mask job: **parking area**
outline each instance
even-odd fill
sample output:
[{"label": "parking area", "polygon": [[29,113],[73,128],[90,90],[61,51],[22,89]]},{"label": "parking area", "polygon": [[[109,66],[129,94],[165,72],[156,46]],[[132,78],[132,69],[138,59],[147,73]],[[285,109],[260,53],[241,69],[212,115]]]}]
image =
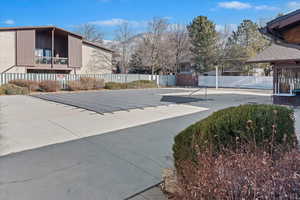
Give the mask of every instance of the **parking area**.
[{"label": "parking area", "polygon": [[[189,97],[192,89],[155,89],[153,90],[137,90],[86,92],[70,94],[49,94],[48,97],[58,96],[64,100],[63,96],[72,96],[71,100],[80,99],[93,107],[103,108],[101,114],[81,108],[76,104],[72,106],[47,100],[25,96],[8,96],[0,99],[2,128],[1,135],[6,130],[0,141],[5,142],[7,137],[14,137],[5,145],[0,145],[0,148],[17,147],[14,152],[20,152],[0,157],[0,199],[13,200],[17,199],[32,200],[51,200],[55,199],[60,200],[103,199],[113,200],[126,199],[160,182],[162,169],[173,166],[172,155],[173,138],[183,129],[217,110],[227,107],[250,103],[271,103],[270,95],[263,92],[218,90],[220,91],[210,90],[206,99],[202,90]],[[137,106],[133,108],[128,106],[136,102]],[[113,98],[117,98],[118,105],[115,105]],[[31,144],[38,144],[33,149]],[[119,111],[118,108],[126,108]]]},{"label": "parking area", "polygon": [[127,111],[133,109],[142,109],[146,107],[152,107],[166,105],[170,104],[173,102],[163,101],[161,94],[170,93],[182,92],[185,90],[152,89],[146,89],[144,90],[129,90],[107,91],[70,93],[48,94],[38,94],[33,96],[46,100],[85,109],[101,114],[114,112],[119,111]]}]

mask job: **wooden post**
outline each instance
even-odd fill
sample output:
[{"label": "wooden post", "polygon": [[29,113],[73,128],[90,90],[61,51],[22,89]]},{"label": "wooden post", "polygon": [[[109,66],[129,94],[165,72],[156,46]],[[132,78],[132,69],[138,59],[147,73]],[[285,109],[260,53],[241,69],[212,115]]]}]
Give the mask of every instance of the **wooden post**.
[{"label": "wooden post", "polygon": [[277,78],[277,71],[275,65],[271,66],[273,67],[273,94],[277,94],[277,80],[276,82]]},{"label": "wooden post", "polygon": [[53,69],[54,61],[54,55],[55,57],[54,52],[54,34],[55,28],[53,28],[52,31],[51,35],[52,33],[52,40],[51,43],[52,41],[51,47],[51,51],[52,49],[51,54],[51,66]]}]

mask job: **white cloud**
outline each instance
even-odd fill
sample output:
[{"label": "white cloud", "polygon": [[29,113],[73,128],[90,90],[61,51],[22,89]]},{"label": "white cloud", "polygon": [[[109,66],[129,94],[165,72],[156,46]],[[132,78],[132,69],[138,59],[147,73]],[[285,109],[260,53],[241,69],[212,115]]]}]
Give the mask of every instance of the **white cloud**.
[{"label": "white cloud", "polygon": [[251,4],[247,3],[245,3],[237,1],[230,1],[228,2],[221,2],[217,5],[220,7],[230,9],[238,9],[236,10],[248,9],[252,7]]},{"label": "white cloud", "polygon": [[280,9],[279,8],[271,6],[265,5],[261,5],[253,7],[257,10],[269,10],[272,11]]},{"label": "white cloud", "polygon": [[244,9],[252,9],[250,8],[257,10],[268,10],[272,11],[280,9],[278,8],[273,6],[265,5],[251,5],[253,4],[237,1],[229,1],[227,2],[220,2],[218,5],[219,7],[229,9],[243,10]]},{"label": "white cloud", "polygon": [[291,1],[287,3],[287,6],[288,8],[293,10],[298,9],[300,8],[300,2],[298,1]]},{"label": "white cloud", "polygon": [[8,19],[2,22],[7,25],[11,25],[15,24],[15,21],[11,19]]},{"label": "white cloud", "polygon": [[116,26],[120,25],[124,23],[127,23],[131,25],[132,26],[137,27],[144,26],[148,23],[145,21],[131,21],[119,18],[112,18],[114,19],[106,20],[101,20],[89,22],[91,24],[102,26]]},{"label": "white cloud", "polygon": [[128,21],[123,19],[117,18],[112,18],[114,19],[107,20],[103,20],[93,21],[89,23],[91,24],[103,26],[115,26],[120,25],[127,22]]}]

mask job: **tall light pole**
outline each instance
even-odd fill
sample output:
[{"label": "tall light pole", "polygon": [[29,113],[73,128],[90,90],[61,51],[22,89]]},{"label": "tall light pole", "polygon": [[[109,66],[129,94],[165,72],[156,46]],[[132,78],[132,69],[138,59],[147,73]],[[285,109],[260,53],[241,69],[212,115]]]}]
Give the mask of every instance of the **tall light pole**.
[{"label": "tall light pole", "polygon": [[220,88],[219,87],[219,75],[218,70],[219,72],[218,67],[217,65],[216,68],[216,89]]}]

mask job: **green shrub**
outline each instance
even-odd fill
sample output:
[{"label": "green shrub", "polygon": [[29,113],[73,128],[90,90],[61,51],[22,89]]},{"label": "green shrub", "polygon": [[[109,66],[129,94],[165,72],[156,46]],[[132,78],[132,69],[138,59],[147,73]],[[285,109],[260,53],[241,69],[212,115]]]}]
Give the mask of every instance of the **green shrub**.
[{"label": "green shrub", "polygon": [[125,89],[127,88],[127,84],[123,83],[111,82],[107,82],[105,85],[105,89],[117,90],[120,89]]},{"label": "green shrub", "polygon": [[54,92],[58,91],[61,87],[59,82],[58,81],[48,80],[44,80],[46,81],[42,81],[39,83],[39,87],[42,92]]},{"label": "green shrub", "polygon": [[127,84],[127,88],[133,89],[140,88],[155,88],[157,87],[157,83],[156,85],[155,81],[145,80],[141,80],[137,81],[134,81]]},{"label": "green shrub", "polygon": [[2,86],[1,87],[1,91],[5,93],[3,94],[10,95],[25,95],[29,93],[29,92],[28,88],[22,87],[17,86],[13,84],[6,84]]},{"label": "green shrub", "polygon": [[13,84],[21,87],[25,87],[28,88],[29,91],[38,91],[39,89],[39,83],[37,81],[25,80],[20,79],[18,80],[13,80],[8,82],[11,84]]},{"label": "green shrub", "polygon": [[283,146],[286,148],[294,147],[296,145],[297,141],[294,128],[294,114],[292,110],[285,107],[270,105],[243,105],[241,106],[228,108],[214,113],[205,119],[194,124],[183,131],[176,136],[173,148],[175,163],[182,160],[193,160],[197,153],[209,150],[209,151],[217,153],[222,151],[222,149],[229,149],[233,150],[237,149],[242,145],[250,143],[254,143],[256,147],[261,147],[268,151]]},{"label": "green shrub", "polygon": [[111,89],[115,90],[122,89],[130,89],[147,88],[156,88],[157,86],[155,82],[156,81],[142,80],[138,80],[140,81],[135,81],[127,83],[123,83],[111,82],[106,83],[105,86],[106,89]]}]

